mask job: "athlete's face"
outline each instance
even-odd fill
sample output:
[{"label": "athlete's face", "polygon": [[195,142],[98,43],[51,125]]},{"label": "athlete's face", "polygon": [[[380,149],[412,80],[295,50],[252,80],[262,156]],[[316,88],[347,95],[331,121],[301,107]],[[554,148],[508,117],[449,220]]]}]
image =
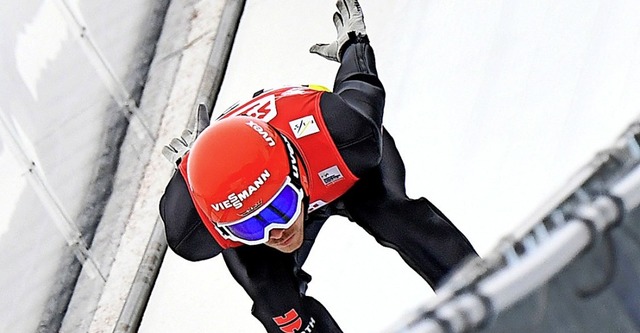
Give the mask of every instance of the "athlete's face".
[{"label": "athlete's face", "polygon": [[294,223],[287,229],[274,229],[270,231],[270,239],[264,244],[285,253],[290,253],[298,249],[302,244],[304,236],[304,213],[301,213]]}]

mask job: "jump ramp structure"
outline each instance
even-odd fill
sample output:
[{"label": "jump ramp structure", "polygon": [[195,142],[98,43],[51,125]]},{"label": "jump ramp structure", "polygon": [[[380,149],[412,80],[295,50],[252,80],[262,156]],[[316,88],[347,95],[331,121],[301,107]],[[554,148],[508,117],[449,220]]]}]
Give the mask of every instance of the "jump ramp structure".
[{"label": "jump ramp structure", "polygon": [[499,245],[484,258],[467,262],[439,289],[432,300],[390,327],[387,332],[406,333],[477,332],[640,332],[640,221],[640,121],[633,122],[611,147],[600,152],[586,165],[573,176],[563,189],[549,200],[537,213],[501,241]]}]

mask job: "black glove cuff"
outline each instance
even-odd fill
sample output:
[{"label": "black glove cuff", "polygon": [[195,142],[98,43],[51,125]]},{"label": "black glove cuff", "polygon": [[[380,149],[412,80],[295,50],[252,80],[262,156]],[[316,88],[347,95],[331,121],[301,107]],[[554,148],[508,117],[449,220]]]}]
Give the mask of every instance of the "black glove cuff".
[{"label": "black glove cuff", "polygon": [[369,43],[369,39],[367,35],[365,34],[356,34],[356,31],[352,31],[347,34],[348,38],[349,37],[347,42],[343,44],[338,52],[338,59],[342,59],[343,56],[346,49],[353,44],[362,43]]}]

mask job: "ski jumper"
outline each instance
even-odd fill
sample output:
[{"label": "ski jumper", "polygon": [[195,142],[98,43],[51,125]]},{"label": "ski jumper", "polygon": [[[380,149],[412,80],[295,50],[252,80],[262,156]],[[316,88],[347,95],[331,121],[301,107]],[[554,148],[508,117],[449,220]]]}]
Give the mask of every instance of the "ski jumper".
[{"label": "ski jumper", "polygon": [[[240,116],[257,118],[266,121],[288,139],[296,148],[290,154],[299,156],[302,160],[300,173],[309,199],[308,212],[310,213],[343,195],[358,180],[348,168],[333,142],[320,112],[319,100],[323,90],[301,86],[281,88],[273,91],[263,91],[256,93],[254,98],[242,105],[230,110],[217,119]],[[199,205],[194,204],[198,214],[211,234],[219,245],[224,249],[243,245],[244,244],[224,238],[218,228],[210,222]],[[190,185],[187,168],[189,153],[186,153],[178,167],[188,188]]]},{"label": "ski jumper", "polygon": [[[194,261],[207,259],[221,253],[232,275],[253,300],[252,314],[263,324],[267,332],[341,332],[339,326],[321,303],[305,294],[311,276],[303,271],[302,267],[324,222],[332,215],[344,216],[356,223],[383,245],[396,250],[405,262],[429,284],[435,288],[457,264],[469,256],[477,255],[467,239],[436,206],[424,198],[412,199],[406,195],[404,165],[392,137],[382,125],[385,93],[376,71],[373,51],[367,40],[355,40],[345,48],[332,92],[307,91],[317,102],[317,110],[312,111],[326,131],[340,158],[328,153],[331,166],[344,164],[345,170],[340,169],[343,178],[354,180],[353,186],[332,193],[340,195],[334,199],[321,200],[310,199],[310,206],[304,222],[304,241],[300,248],[292,253],[284,253],[264,245],[248,246],[232,246],[218,243],[199,215],[192,201],[182,172],[176,172],[170,180],[160,203],[160,213],[165,225],[168,244],[172,250],[185,259]],[[306,165],[308,177],[323,185],[320,174],[326,167]],[[285,124],[284,133],[290,139],[295,139],[295,127]],[[297,147],[301,156],[309,155],[311,147],[298,143]],[[324,175],[329,182],[340,176],[334,171]],[[279,99],[293,98],[294,94]]]}]

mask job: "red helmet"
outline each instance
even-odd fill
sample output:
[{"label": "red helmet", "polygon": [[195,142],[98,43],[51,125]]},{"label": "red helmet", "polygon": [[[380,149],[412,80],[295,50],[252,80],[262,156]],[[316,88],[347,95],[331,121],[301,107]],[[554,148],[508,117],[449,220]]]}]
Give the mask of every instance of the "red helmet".
[{"label": "red helmet", "polygon": [[222,225],[236,222],[251,214],[269,202],[272,197],[276,195],[293,171],[298,175],[296,158],[288,141],[267,123],[255,118],[243,116],[237,116],[212,122],[210,126],[202,132],[195,142],[189,154],[187,165],[187,172],[194,200],[212,222]]}]

